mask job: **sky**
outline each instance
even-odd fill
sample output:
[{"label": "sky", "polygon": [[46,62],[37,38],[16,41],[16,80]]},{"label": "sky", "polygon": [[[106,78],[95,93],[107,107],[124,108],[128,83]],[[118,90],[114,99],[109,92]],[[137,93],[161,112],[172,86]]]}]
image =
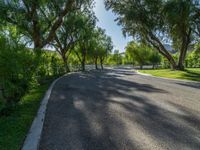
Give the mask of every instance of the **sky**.
[{"label": "sky", "polygon": [[131,37],[127,37],[125,38],[122,33],[121,27],[118,24],[117,26],[117,22],[114,21],[116,18],[115,14],[113,12],[109,11],[106,10],[104,4],[104,0],[95,0],[95,6],[94,10],[97,18],[98,18],[97,26],[98,26],[106,30],[106,34],[110,36],[111,36],[114,46],[114,50],[119,50],[120,52],[124,52],[125,50],[125,48],[128,42],[131,41]]}]

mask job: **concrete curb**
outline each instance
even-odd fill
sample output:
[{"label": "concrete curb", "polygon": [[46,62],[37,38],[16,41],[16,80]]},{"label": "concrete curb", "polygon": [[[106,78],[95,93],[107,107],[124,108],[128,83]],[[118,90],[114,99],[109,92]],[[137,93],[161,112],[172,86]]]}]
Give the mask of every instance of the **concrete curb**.
[{"label": "concrete curb", "polygon": [[136,70],[135,72],[140,75],[147,76],[148,76],[155,77],[149,74],[141,73],[140,72]]},{"label": "concrete curb", "polygon": [[41,136],[43,127],[43,122],[44,124],[46,110],[48,102],[49,99],[53,88],[56,83],[62,78],[66,76],[66,75],[63,76],[53,81],[49,88],[46,92],[44,97],[41,103],[36,116],[33,121],[31,127],[29,131],[22,147],[22,150],[36,150],[38,149]]},{"label": "concrete curb", "polygon": [[152,77],[162,79],[169,80],[178,81],[190,83],[196,83],[200,84],[200,82],[198,81],[186,80],[182,79],[178,79],[168,78],[162,77],[154,76],[150,74],[140,73],[137,69],[135,72],[140,75]]}]

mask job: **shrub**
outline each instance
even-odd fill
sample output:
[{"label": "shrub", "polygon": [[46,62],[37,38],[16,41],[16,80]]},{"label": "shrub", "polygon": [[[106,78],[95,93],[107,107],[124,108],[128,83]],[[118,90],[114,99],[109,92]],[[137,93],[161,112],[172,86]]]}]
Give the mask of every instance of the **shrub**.
[{"label": "shrub", "polygon": [[0,84],[2,101],[1,103],[6,107],[4,108],[9,107],[15,105],[26,92],[32,80],[35,68],[35,58],[34,53],[24,47],[24,45],[17,44],[15,40],[1,35],[0,38]]},{"label": "shrub", "polygon": [[188,54],[186,60],[185,65],[188,67],[192,68],[193,67],[198,68],[196,67],[200,67],[200,44],[196,44],[194,50]]}]

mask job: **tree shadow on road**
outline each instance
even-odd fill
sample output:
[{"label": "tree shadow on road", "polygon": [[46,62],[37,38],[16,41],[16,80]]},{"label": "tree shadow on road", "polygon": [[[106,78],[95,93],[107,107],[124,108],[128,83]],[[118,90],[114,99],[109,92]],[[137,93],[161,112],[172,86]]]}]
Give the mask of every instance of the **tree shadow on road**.
[{"label": "tree shadow on road", "polygon": [[[200,145],[199,135],[200,133],[199,128],[195,128],[199,122],[199,118],[188,111],[169,103],[169,109],[159,106],[146,96],[144,95],[137,94],[138,92],[153,93],[159,94],[161,96],[168,93],[167,91],[153,87],[152,85],[144,84],[140,84],[136,82],[123,79],[120,75],[113,74],[107,71],[97,73],[93,72],[83,74],[77,73],[60,80],[56,85],[51,96],[48,106],[44,129],[40,146],[40,149],[63,149],[106,150],[137,149],[148,148],[152,143],[148,139],[157,141],[157,144],[164,149],[175,149],[184,148],[199,149]],[[196,123],[188,118],[192,118],[197,121]],[[177,110],[174,108],[180,108]]]},{"label": "tree shadow on road", "polygon": [[200,81],[199,83],[195,83],[189,82],[186,83],[180,82],[175,83],[182,86],[190,87],[193,88],[200,89]]}]

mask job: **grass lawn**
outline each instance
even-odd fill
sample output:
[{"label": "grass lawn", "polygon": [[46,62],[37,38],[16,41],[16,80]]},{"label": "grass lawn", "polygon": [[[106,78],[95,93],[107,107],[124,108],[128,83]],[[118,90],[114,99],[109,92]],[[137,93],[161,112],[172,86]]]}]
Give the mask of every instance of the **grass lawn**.
[{"label": "grass lawn", "polygon": [[40,104],[40,102],[45,93],[53,79],[49,79],[47,82],[31,90],[24,96],[20,102],[14,109],[11,115],[10,116],[6,116],[0,117],[0,150],[16,150],[20,149],[22,145],[26,135],[30,127],[38,109]]},{"label": "grass lawn", "polygon": [[200,81],[200,68],[187,68],[186,71],[173,71],[169,69],[164,69],[148,70],[139,70],[139,72],[153,75],[154,76],[164,77],[167,78],[182,79],[196,81]]}]

